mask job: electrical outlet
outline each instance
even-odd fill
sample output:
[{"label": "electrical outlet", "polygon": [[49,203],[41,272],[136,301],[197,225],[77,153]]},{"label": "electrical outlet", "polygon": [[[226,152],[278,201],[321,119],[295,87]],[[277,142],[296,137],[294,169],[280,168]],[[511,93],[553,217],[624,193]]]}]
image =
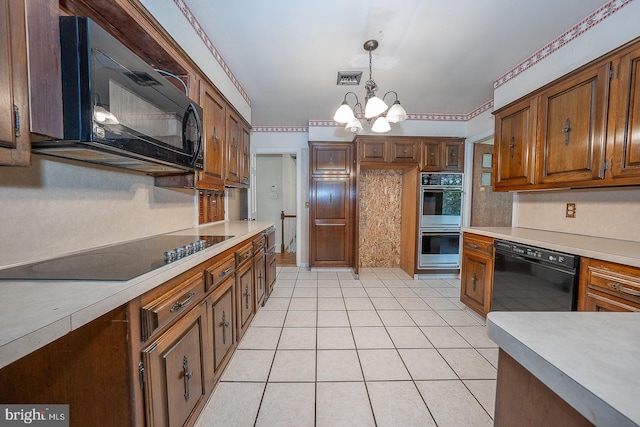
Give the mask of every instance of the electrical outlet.
[{"label": "electrical outlet", "polygon": [[576,204],[574,203],[567,203],[566,206],[566,217],[569,218],[575,218],[576,212]]}]

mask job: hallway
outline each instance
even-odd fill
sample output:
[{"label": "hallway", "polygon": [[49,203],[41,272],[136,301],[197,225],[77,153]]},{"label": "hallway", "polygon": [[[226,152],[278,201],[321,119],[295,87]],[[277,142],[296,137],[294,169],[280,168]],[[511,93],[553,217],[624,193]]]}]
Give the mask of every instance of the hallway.
[{"label": "hallway", "polygon": [[279,266],[275,288],[266,304],[255,317],[198,421],[196,426],[444,426],[492,426],[498,347],[486,336],[483,319],[463,308],[459,300],[459,279],[413,280],[399,269],[362,269],[359,280],[355,280],[350,272],[317,271]]}]

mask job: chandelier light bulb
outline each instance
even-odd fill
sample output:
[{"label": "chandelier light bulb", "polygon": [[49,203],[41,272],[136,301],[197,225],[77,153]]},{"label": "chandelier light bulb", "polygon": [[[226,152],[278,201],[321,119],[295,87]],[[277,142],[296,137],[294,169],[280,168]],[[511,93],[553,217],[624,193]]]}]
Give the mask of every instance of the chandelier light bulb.
[{"label": "chandelier light bulb", "polygon": [[407,114],[404,108],[403,108],[397,99],[393,104],[388,111],[386,115],[387,121],[391,123],[397,123],[403,121],[407,119]]},{"label": "chandelier light bulb", "polygon": [[354,118],[354,120],[348,123],[345,127],[345,129],[353,133],[357,133],[364,128],[361,123],[361,122],[358,118]]},{"label": "chandelier light bulb", "polygon": [[345,100],[340,106],[335,113],[333,118],[335,122],[342,123],[348,123],[354,120],[355,118],[353,111]]},{"label": "chandelier light bulb", "polygon": [[371,128],[371,131],[377,133],[381,133],[388,132],[391,128],[389,123],[385,117],[381,116],[376,119]]},{"label": "chandelier light bulb", "polygon": [[388,106],[383,100],[376,96],[373,96],[366,101],[365,108],[365,118],[369,119],[378,116],[383,113],[387,110]]}]

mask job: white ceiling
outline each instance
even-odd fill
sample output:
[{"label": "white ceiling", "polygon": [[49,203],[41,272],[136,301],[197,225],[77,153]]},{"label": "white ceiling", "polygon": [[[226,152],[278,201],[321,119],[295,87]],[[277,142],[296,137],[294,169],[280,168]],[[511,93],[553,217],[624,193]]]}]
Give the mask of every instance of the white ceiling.
[{"label": "white ceiling", "polygon": [[[310,120],[330,120],[348,90],[354,91],[362,101],[365,83],[368,77],[368,55],[362,44],[369,39],[379,40],[379,46],[373,53],[373,77],[379,88],[378,96],[394,89],[408,113],[424,114],[433,113],[468,114],[493,98],[493,81],[605,4],[605,0],[273,0],[184,0],[250,98],[253,126],[307,126]],[[362,70],[363,76],[360,86],[336,86],[337,71]]]}]

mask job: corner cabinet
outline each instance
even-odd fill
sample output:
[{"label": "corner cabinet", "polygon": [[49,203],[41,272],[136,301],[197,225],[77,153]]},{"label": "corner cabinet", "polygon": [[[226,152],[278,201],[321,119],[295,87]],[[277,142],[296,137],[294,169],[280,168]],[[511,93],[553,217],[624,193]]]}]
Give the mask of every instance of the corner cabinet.
[{"label": "corner cabinet", "polygon": [[354,213],[354,166],[353,143],[310,142],[310,193],[309,220],[310,224],[309,237],[310,267],[353,267],[354,233],[355,226]]},{"label": "corner cabinet", "polygon": [[640,137],[637,131],[640,121],[640,93],[638,79],[640,72],[640,39],[636,39],[509,105],[495,112],[496,122],[495,140],[494,187],[495,191],[509,191],[563,188],[582,188],[633,185],[640,185]]},{"label": "corner cabinet", "polygon": [[27,68],[27,47],[25,7],[25,2],[20,0],[0,0],[0,7],[2,11],[0,15],[0,78],[3,82],[0,88],[0,165],[17,166],[29,166],[31,162],[31,148],[29,124],[29,86]]},{"label": "corner cabinet", "polygon": [[461,271],[461,293],[460,300],[471,309],[484,317],[490,311],[494,264],[494,253],[493,238],[467,233],[463,233],[463,247]]},{"label": "corner cabinet", "polygon": [[604,311],[627,312],[640,312],[640,268],[632,267],[583,257],[581,261],[580,282],[579,288],[578,305],[578,311]]}]

